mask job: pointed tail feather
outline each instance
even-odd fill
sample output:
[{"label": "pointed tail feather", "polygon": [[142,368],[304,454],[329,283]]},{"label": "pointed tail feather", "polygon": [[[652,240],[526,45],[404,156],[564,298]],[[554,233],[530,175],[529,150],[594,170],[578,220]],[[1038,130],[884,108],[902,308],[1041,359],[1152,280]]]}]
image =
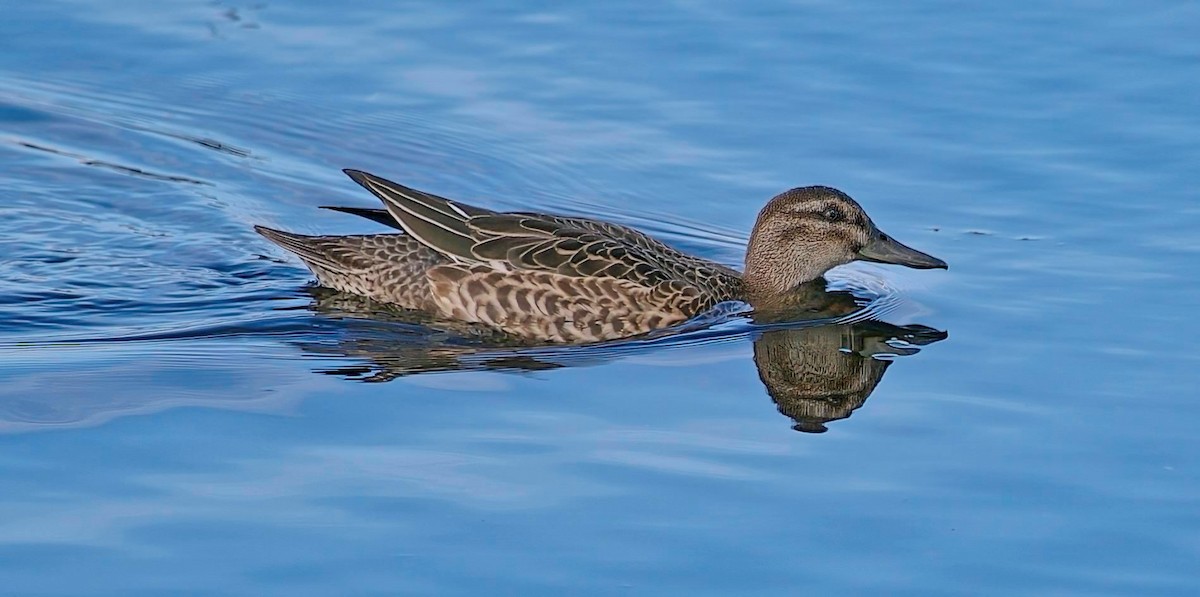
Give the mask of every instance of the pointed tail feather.
[{"label": "pointed tail feather", "polygon": [[374,221],[383,225],[398,229],[403,230],[402,226],[399,223],[386,209],[372,208],[364,208],[340,206],[319,206],[323,209],[326,209],[358,216]]},{"label": "pointed tail feather", "polygon": [[329,255],[322,237],[318,237],[296,234],[273,229],[255,224],[254,230],[258,233],[279,246],[293,253],[307,264],[333,271],[341,269],[344,265],[340,264]]}]

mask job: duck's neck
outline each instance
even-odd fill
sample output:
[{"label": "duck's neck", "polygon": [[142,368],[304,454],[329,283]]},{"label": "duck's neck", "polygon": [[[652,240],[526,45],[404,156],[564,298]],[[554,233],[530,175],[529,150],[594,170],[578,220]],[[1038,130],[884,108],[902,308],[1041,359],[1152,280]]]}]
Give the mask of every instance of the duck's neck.
[{"label": "duck's neck", "polygon": [[761,297],[787,294],[803,284],[820,278],[824,272],[801,256],[786,253],[779,247],[757,241],[756,235],[752,235],[746,254],[743,279],[747,294]]},{"label": "duck's neck", "polygon": [[761,297],[786,294],[798,285],[799,281],[786,276],[764,264],[758,264],[748,259],[743,275],[743,282],[748,295]]}]

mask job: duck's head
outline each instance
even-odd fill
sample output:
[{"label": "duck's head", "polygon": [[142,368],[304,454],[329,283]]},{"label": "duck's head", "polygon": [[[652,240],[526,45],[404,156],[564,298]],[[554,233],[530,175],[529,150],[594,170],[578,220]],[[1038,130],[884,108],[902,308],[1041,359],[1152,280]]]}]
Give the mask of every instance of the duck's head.
[{"label": "duck's head", "polygon": [[857,260],[896,264],[919,269],[946,268],[947,264],[941,260],[900,243],[878,229],[857,202],[843,192],[830,187],[812,186],[792,189],[773,198],[760,212],[747,248],[744,279],[751,293],[783,294],[802,284],[818,278],[831,268]]}]

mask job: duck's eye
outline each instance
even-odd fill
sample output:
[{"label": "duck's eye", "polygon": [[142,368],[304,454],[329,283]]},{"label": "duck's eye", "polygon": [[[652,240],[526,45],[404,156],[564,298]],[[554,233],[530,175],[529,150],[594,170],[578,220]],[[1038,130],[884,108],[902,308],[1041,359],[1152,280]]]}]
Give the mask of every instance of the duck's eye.
[{"label": "duck's eye", "polygon": [[829,207],[822,212],[822,217],[830,222],[839,222],[843,220],[844,216],[841,210],[836,207]]}]

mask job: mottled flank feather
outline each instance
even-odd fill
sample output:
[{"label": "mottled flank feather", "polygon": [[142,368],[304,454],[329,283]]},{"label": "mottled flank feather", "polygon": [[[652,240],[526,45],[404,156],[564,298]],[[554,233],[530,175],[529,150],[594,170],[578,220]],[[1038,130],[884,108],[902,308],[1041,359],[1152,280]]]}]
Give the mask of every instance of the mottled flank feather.
[{"label": "mottled flank feather", "polygon": [[515,275],[483,266],[442,265],[430,269],[428,276],[432,284],[434,300],[444,316],[459,320],[483,323],[512,334],[555,342],[590,342],[640,334],[685,320],[688,312],[698,312],[696,305],[703,300],[695,288],[675,281],[651,286],[644,286],[629,280],[606,277],[574,277],[551,272],[535,271]]}]

